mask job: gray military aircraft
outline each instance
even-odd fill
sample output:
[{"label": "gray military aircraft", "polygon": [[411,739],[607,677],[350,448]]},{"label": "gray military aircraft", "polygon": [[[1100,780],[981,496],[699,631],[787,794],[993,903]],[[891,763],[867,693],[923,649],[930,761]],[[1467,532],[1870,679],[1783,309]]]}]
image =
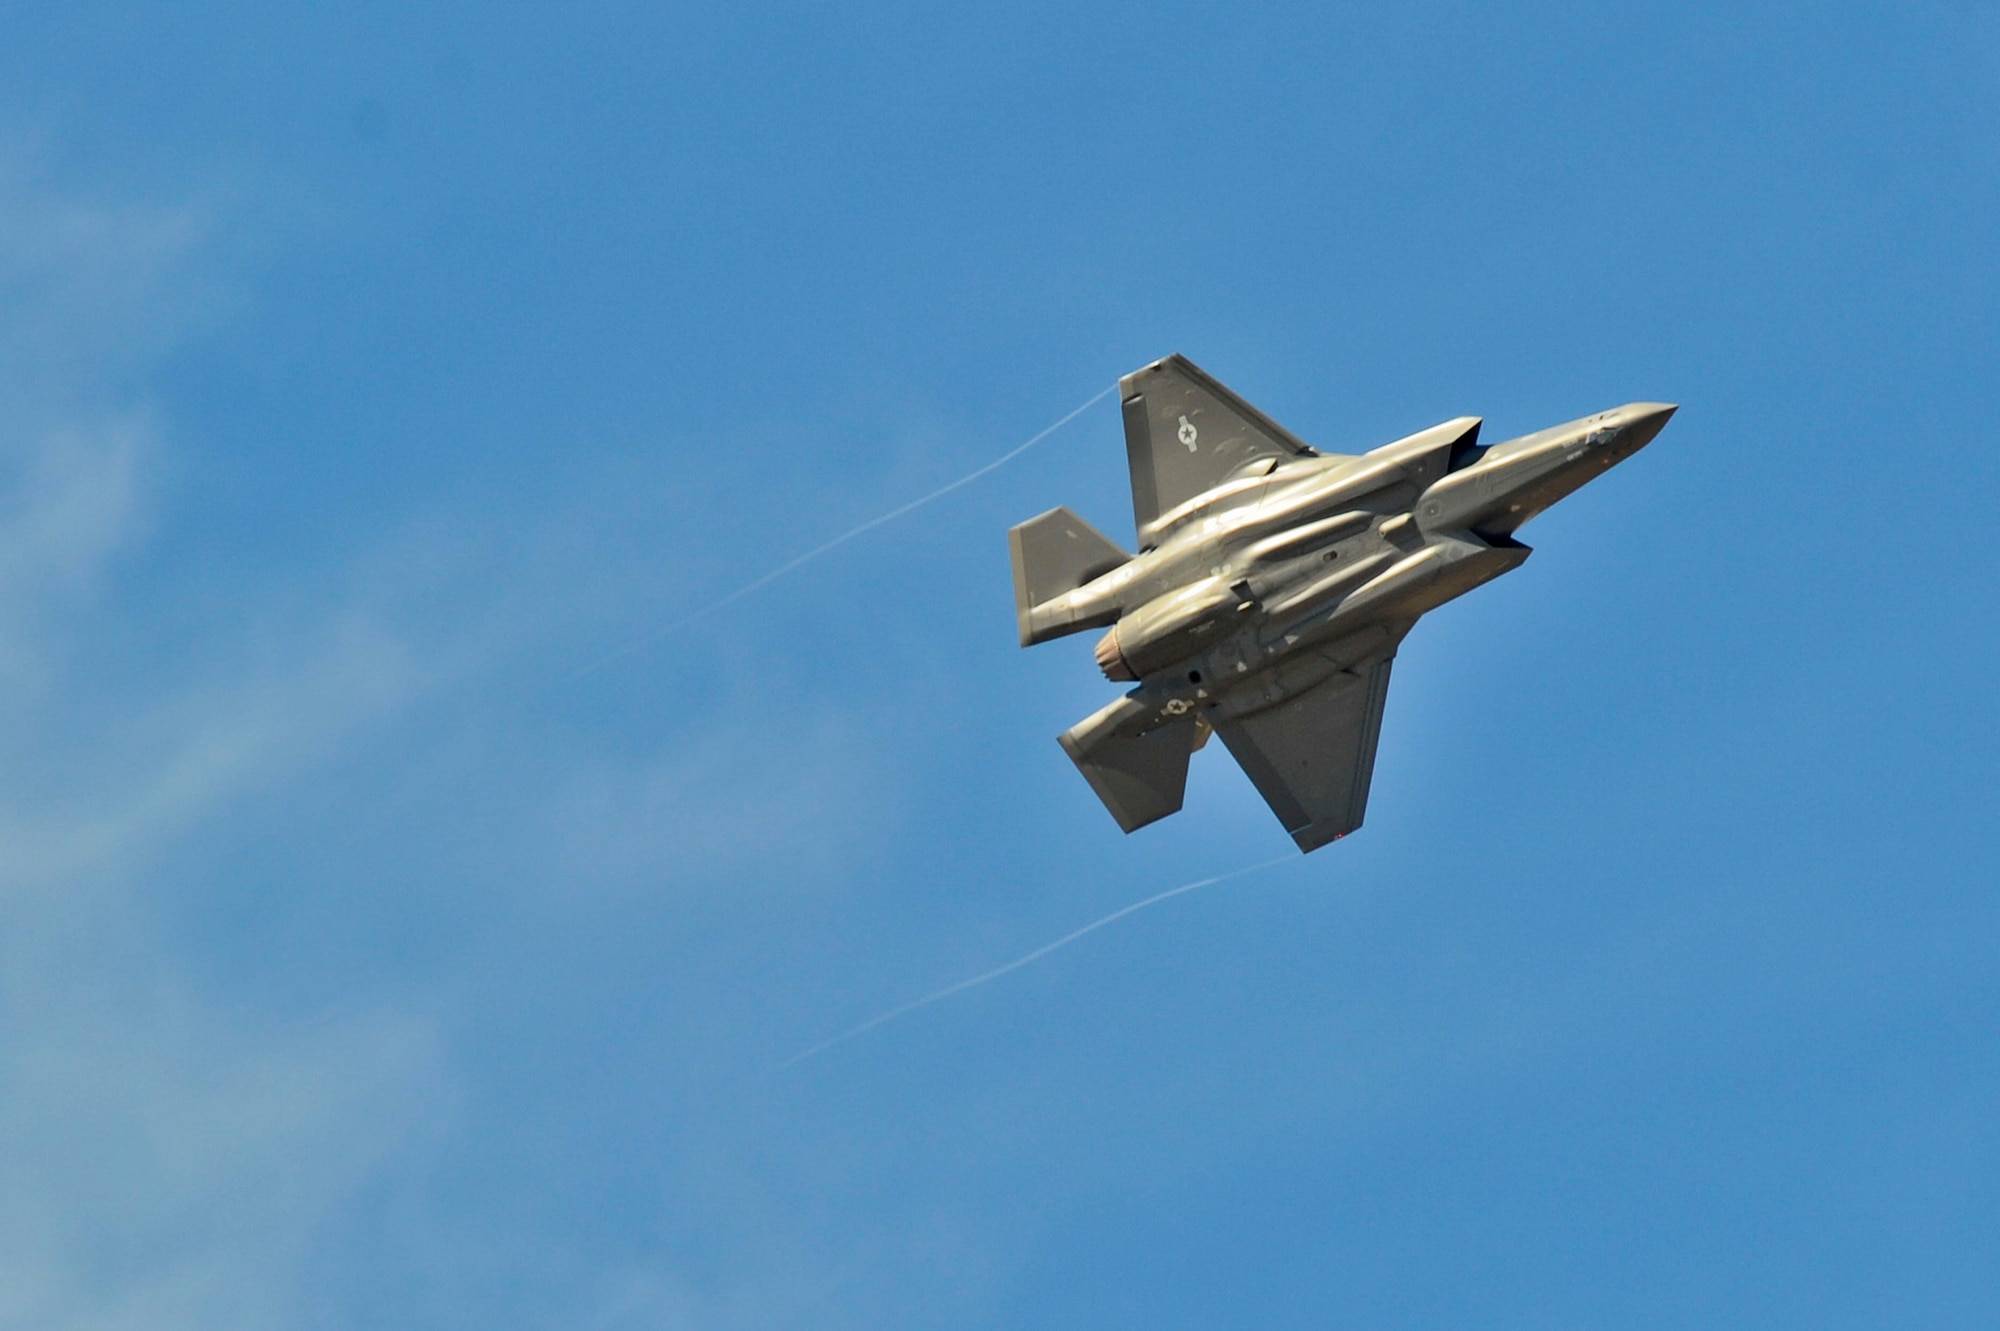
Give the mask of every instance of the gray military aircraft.
[{"label": "gray military aircraft", "polygon": [[1059,741],[1122,828],[1130,832],[1181,809],[1190,755],[1216,731],[1303,852],[1309,852],[1358,828],[1363,821],[1391,667],[1398,646],[1423,613],[1519,566],[1531,552],[1512,535],[1523,523],[1653,440],[1677,407],[1639,402],[1484,448],[1477,445],[1480,418],[1459,417],[1357,456],[1318,452],[1177,354],[1120,379],[1139,553],[1129,554],[1064,506],[1010,529],[1009,540],[1022,646],[1110,624],[1095,653],[1106,678],[1138,686],[1062,735]]}]

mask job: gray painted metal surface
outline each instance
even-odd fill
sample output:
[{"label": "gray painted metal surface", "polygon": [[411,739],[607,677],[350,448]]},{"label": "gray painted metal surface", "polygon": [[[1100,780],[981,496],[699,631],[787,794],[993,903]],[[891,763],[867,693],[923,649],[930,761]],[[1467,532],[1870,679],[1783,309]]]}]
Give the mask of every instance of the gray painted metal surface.
[{"label": "gray painted metal surface", "polygon": [[1356,829],[1363,821],[1393,657],[1422,614],[1520,565],[1531,551],[1512,536],[1523,523],[1653,440],[1676,409],[1667,403],[1635,403],[1482,449],[1479,418],[1460,417],[1357,456],[1318,452],[1178,354],[1126,376],[1120,382],[1139,554],[1129,553],[1065,507],[1016,526],[1008,533],[1022,645],[1109,626],[1095,653],[1107,677],[1136,687],[1060,736],[1061,745],[1127,833],[1181,809],[1190,755],[1217,733],[1302,850],[1311,851]]}]

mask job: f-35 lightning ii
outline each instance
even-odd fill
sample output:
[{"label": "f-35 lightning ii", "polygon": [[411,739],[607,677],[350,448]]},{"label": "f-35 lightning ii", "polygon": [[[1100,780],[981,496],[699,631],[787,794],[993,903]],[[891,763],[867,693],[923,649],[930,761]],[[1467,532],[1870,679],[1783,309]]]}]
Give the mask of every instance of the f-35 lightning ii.
[{"label": "f-35 lightning ii", "polygon": [[1355,831],[1363,821],[1393,657],[1420,615],[1521,565],[1531,550],[1513,537],[1523,523],[1653,440],[1677,408],[1665,403],[1634,403],[1492,446],[1478,446],[1479,417],[1459,417],[1357,456],[1317,452],[1189,361],[1175,354],[1119,381],[1140,554],[1129,554],[1064,506],[1012,528],[1009,541],[1022,646],[1109,625],[1094,654],[1106,677],[1138,686],[1062,735],[1059,741],[1122,828],[1130,832],[1181,809],[1190,755],[1215,731],[1304,852]]}]

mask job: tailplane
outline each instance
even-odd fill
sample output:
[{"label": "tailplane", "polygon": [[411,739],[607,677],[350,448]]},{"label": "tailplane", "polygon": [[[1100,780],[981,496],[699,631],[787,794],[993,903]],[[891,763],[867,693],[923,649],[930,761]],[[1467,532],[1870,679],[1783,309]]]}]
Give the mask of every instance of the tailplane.
[{"label": "tailplane", "polygon": [[1060,736],[1058,740],[1122,829],[1128,833],[1178,811],[1182,806],[1190,755],[1208,739],[1207,724],[1193,715],[1156,725],[1152,708],[1127,695],[1114,702]]}]

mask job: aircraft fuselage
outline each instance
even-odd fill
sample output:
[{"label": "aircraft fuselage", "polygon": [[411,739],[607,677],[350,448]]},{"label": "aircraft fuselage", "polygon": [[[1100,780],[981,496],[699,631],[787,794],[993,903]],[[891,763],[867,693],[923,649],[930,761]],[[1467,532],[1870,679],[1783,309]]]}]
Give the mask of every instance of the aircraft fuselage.
[{"label": "aircraft fuselage", "polygon": [[[1386,689],[1386,663],[1420,615],[1522,564],[1531,551],[1513,537],[1523,523],[1650,442],[1676,410],[1670,404],[1634,403],[1485,448],[1477,446],[1478,418],[1460,417],[1357,456],[1320,456],[1177,357],[1128,377],[1127,415],[1141,550],[1129,559],[1067,510],[1056,510],[1014,530],[1017,600],[1024,646],[1107,624],[1095,656],[1106,677],[1138,686],[1067,733],[1062,742],[1127,829],[1161,815],[1143,797],[1125,813],[1103,781],[1119,779],[1118,759],[1091,757],[1112,736],[1126,750],[1157,729],[1187,727],[1180,760],[1218,725],[1234,750],[1246,749],[1227,727],[1303,697],[1325,695],[1381,663],[1377,694]],[[1224,443],[1251,456],[1211,483],[1149,516],[1155,476],[1195,464],[1211,416],[1237,432]],[[1145,417],[1146,375],[1164,371],[1183,395]],[[1045,595],[1066,557],[1084,580],[1059,594]],[[1365,801],[1367,770],[1354,778]],[[1363,736],[1372,765],[1373,729]]]}]

